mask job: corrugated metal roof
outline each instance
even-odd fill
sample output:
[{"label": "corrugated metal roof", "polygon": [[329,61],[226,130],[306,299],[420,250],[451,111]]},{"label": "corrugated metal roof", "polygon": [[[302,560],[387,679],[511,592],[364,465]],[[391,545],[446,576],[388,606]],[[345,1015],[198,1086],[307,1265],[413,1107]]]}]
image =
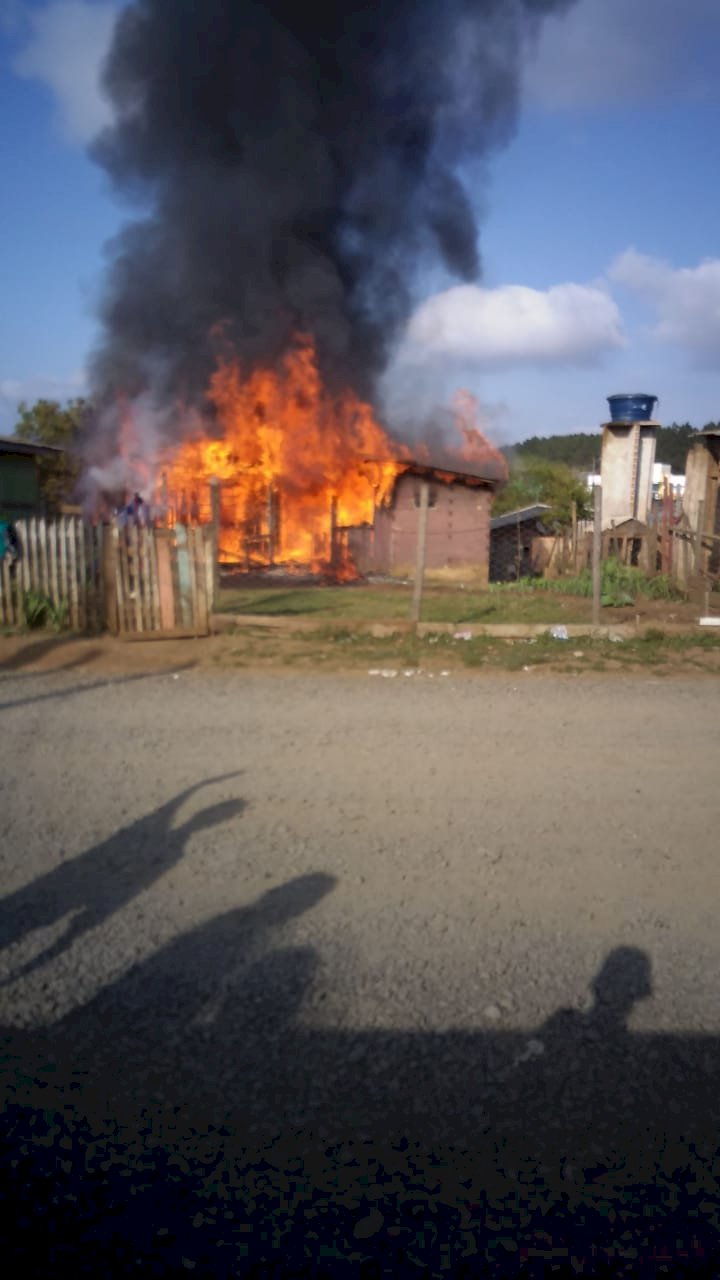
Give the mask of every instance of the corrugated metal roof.
[{"label": "corrugated metal roof", "polygon": [[490,522],[490,531],[507,526],[538,520],[552,508],[546,504],[536,504],[492,518]]},{"label": "corrugated metal roof", "polygon": [[9,453],[17,455],[50,456],[65,453],[61,447],[44,445],[23,440],[10,436],[0,436],[0,453]]}]

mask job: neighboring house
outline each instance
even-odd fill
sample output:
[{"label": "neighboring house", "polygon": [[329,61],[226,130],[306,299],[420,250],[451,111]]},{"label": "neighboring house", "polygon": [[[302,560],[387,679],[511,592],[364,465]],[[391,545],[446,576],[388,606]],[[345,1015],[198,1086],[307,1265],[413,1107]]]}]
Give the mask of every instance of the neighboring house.
[{"label": "neighboring house", "polygon": [[676,541],[673,569],[681,585],[688,587],[693,579],[707,575],[714,578],[720,577],[720,430],[709,429],[696,434],[687,457],[681,528],[695,535],[700,526],[703,536],[702,547],[697,555],[690,541]]},{"label": "neighboring house", "polygon": [[359,572],[411,576],[416,565],[421,484],[427,481],[429,488],[425,566],[429,572],[463,571],[475,580],[488,582],[490,510],[497,479],[412,461],[407,463],[395,481],[388,501],[376,510],[373,524],[353,527],[346,530],[348,552]]},{"label": "neighboring house", "polygon": [[12,520],[44,513],[44,506],[41,493],[38,462],[40,458],[59,456],[63,451],[57,448],[22,441],[14,437],[0,437],[0,519]]},{"label": "neighboring house", "polygon": [[547,504],[536,504],[493,518],[490,522],[490,581],[496,582],[511,581],[540,574],[545,566],[544,540],[550,532],[542,522],[550,508]]}]

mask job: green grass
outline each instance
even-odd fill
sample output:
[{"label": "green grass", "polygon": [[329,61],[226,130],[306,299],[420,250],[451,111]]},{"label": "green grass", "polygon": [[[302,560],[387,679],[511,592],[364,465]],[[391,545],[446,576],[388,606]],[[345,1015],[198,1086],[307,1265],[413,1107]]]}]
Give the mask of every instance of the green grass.
[{"label": "green grass", "polygon": [[[349,585],[345,586],[220,590],[216,612],[243,616],[304,617],[332,620],[376,622],[396,622],[409,620],[412,589],[406,586],[370,587]],[[530,591],[520,587],[490,588],[485,591],[430,587],[423,595],[422,621],[452,624],[506,622],[531,623],[585,621],[589,616],[589,603],[552,590]]]},{"label": "green grass", "polygon": [[[427,622],[448,623],[518,623],[583,622],[589,620],[592,583],[591,572],[584,570],[576,576],[556,580],[528,579],[510,584],[493,584],[484,590],[445,586],[427,586],[423,596],[422,619]],[[384,586],[366,586],[361,584],[255,588],[224,588],[219,593],[216,612],[246,616],[259,615],[290,618],[301,617],[388,622],[406,621],[409,617],[412,586],[397,583]],[[630,606],[637,600],[676,600],[681,598],[663,574],[648,579],[639,570],[610,559],[603,564],[602,599],[605,608]]]}]

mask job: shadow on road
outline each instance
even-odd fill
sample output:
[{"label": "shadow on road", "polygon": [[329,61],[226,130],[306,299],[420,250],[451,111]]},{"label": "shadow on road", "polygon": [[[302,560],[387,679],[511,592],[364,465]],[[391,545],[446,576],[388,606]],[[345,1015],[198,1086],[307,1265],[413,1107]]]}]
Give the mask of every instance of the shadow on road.
[{"label": "shadow on road", "polygon": [[[70,687],[62,686],[58,689],[26,696],[0,703],[0,711],[17,708],[47,701],[61,699],[116,685],[122,685],[145,680],[157,679],[182,673],[194,669],[196,662],[189,662],[163,670],[156,670],[121,676],[112,676]],[[84,663],[84,659],[74,661],[61,668],[24,675],[24,679],[48,677],[58,674]]]},{"label": "shadow on road", "polygon": [[591,1011],[562,1010],[531,1030],[420,1032],[323,1026],[321,957],[285,934],[290,921],[308,911],[333,887],[331,876],[298,878],[178,939],[64,1019],[36,1033],[6,1032],[4,1173],[13,1180],[8,1209],[16,1225],[13,1258],[26,1274],[192,1274],[206,1276],[267,1275],[654,1275],[666,1264],[670,1274],[717,1274],[720,1039],[712,1037],[631,1032],[627,1018],[652,991],[651,960],[632,946],[611,951],[593,981]]},{"label": "shadow on road", "polygon": [[163,806],[112,835],[109,839],[74,858],[63,862],[22,888],[0,899],[0,952],[17,943],[26,935],[39,928],[48,928],[74,913],[65,932],[32,960],[16,969],[5,970],[0,956],[0,986],[14,981],[55,958],[87,931],[100,925],[151,885],[182,859],[187,842],[194,834],[241,814],[245,806],[240,799],[222,801],[199,811],[177,828],[171,825],[182,804],[203,788],[239,776],[231,773],[206,780],[187,788]]},{"label": "shadow on road", "polygon": [[42,638],[28,639],[27,643],[8,657],[0,661],[0,674],[4,675],[17,671],[74,642],[77,637],[71,634],[48,636]]}]

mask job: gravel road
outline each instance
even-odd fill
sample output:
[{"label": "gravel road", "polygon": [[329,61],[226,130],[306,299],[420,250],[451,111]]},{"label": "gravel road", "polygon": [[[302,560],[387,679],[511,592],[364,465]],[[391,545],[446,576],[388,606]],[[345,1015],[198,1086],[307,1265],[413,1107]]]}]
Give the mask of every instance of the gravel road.
[{"label": "gravel road", "polygon": [[712,680],[467,678],[439,680],[170,673],[110,678],[25,673],[0,674],[2,824],[0,926],[0,1030],[4,1039],[2,1176],[12,1179],[15,1274],[248,1274],[330,1274],[338,1263],[392,1275],[414,1265],[435,1273],[541,1274],[553,1249],[578,1268],[589,1254],[626,1274],[664,1247],[690,1267],[719,1247],[720,1017],[717,1004],[718,688]]}]

